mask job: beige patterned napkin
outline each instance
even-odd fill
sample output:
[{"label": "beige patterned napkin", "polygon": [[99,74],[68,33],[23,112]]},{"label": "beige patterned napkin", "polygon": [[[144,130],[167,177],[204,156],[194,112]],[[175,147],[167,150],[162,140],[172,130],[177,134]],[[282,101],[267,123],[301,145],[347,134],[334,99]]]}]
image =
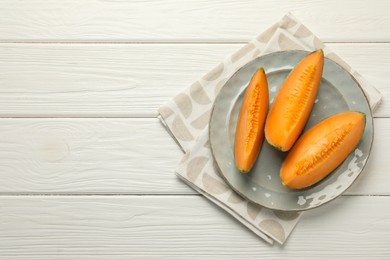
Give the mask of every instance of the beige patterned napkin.
[{"label": "beige patterned napkin", "polygon": [[270,243],[274,240],[282,245],[298,221],[301,214],[297,213],[282,213],[257,206],[242,198],[230,189],[218,174],[212,157],[208,140],[208,125],[211,109],[216,96],[221,88],[232,75],[241,67],[250,61],[259,56],[276,51],[296,49],[308,50],[323,49],[326,57],[335,61],[355,76],[363,88],[373,109],[380,103],[381,93],[369,84],[355,71],[326,46],[301,23],[289,13],[277,23],[255,38],[190,86],[178,94],[169,102],[159,109],[160,119],[172,136],[183,150],[185,154],[176,170],[179,177],[196,190],[222,208],[261,237]]}]

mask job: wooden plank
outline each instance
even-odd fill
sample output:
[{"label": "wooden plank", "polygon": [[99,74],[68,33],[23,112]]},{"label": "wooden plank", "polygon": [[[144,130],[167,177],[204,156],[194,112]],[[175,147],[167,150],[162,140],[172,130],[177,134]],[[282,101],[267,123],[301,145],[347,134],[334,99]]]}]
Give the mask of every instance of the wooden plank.
[{"label": "wooden plank", "polygon": [[364,196],[342,197],[331,203],[306,213],[284,246],[270,246],[217,207],[199,196],[43,196],[0,196],[0,257],[6,259],[48,259],[103,258],[108,259],[181,259],[185,258],[208,259],[252,259],[256,258],[275,259],[358,259],[385,258],[389,256],[388,235],[390,231],[390,197],[376,197]]},{"label": "wooden plank", "polygon": [[5,116],[38,117],[43,116],[56,117],[60,116],[71,117],[127,117],[131,116],[142,117],[156,116],[158,107],[168,101],[181,89],[189,85],[230,53],[241,46],[229,45],[219,50],[218,46],[210,45],[115,45],[75,44],[69,45],[53,44],[0,44],[0,69],[2,73],[0,80],[0,101],[2,108],[0,115]]},{"label": "wooden plank", "polygon": [[[5,194],[160,194],[196,194],[192,190],[179,180],[174,173],[177,164],[182,156],[182,152],[157,119],[14,119],[0,119],[0,193]],[[390,138],[390,118],[376,118],[375,123],[375,138],[371,156],[364,171],[358,179],[346,194],[369,195],[390,195],[388,184],[390,180],[390,174],[385,174],[388,170],[388,163],[386,155]]]},{"label": "wooden plank", "polygon": [[205,42],[214,41],[246,41],[260,33],[280,19],[286,12],[291,12],[322,38],[328,41],[390,41],[390,19],[388,12],[390,5],[387,0],[372,0],[369,5],[364,1],[358,1],[350,0],[341,2],[337,0],[317,1],[285,1],[281,0],[262,2],[254,0],[237,1],[231,0],[201,1],[195,0],[183,2],[179,0],[140,1],[111,1],[97,0],[81,1],[75,0],[61,1],[39,0],[23,1],[3,0],[0,12],[0,40],[4,42],[21,41],[36,42],[81,41],[130,41],[134,42],[145,41],[201,41]]},{"label": "wooden plank", "polygon": [[[192,83],[230,54],[241,47],[241,44],[97,44],[0,44],[0,102],[2,106],[0,117],[156,117],[158,107],[170,100],[175,94]],[[382,92],[385,98],[390,98],[390,90],[387,85],[390,62],[390,44],[330,44],[335,50]],[[383,103],[375,113],[378,117],[390,116],[390,103]]]},{"label": "wooden plank", "polygon": [[133,194],[144,193],[152,194],[167,193],[193,193],[191,189],[178,180],[174,174],[174,170],[182,155],[181,151],[157,119],[2,119],[0,125],[0,171],[1,177],[0,192],[5,193],[108,193],[129,193]]}]

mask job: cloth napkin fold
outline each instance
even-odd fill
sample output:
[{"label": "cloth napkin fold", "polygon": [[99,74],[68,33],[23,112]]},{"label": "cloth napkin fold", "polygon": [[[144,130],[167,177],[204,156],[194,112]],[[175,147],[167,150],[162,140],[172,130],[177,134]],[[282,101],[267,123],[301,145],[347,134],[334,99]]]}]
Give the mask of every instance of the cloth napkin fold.
[{"label": "cloth napkin fold", "polygon": [[244,46],[199,79],[179,93],[170,101],[159,109],[159,118],[168,131],[185,153],[176,170],[177,175],[190,186],[219,206],[269,243],[276,242],[283,244],[299,220],[301,213],[290,213],[270,210],[254,204],[236,194],[224,181],[219,175],[212,156],[209,143],[208,124],[213,103],[220,90],[229,78],[242,66],[259,56],[276,51],[299,49],[309,51],[323,48],[325,56],[333,60],[350,72],[360,83],[369,101],[371,108],[374,109],[381,102],[381,93],[367,82],[361,75],[354,70],[330,49],[326,46],[304,25],[289,13],[278,22]]}]

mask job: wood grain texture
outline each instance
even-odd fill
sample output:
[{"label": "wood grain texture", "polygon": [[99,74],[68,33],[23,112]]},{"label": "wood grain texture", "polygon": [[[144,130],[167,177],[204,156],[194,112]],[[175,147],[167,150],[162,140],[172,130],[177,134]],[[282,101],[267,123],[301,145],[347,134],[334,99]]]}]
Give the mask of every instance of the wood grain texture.
[{"label": "wood grain texture", "polygon": [[132,194],[145,193],[149,194],[168,193],[192,193],[191,189],[179,181],[174,174],[174,170],[182,155],[181,151],[157,119],[1,119],[0,124],[0,173],[1,179],[0,186],[0,193],[90,193],[128,193]]},{"label": "wood grain texture", "polygon": [[330,259],[373,259],[389,257],[390,251],[388,244],[388,235],[390,231],[390,220],[389,197],[343,196],[332,203],[306,213],[286,244],[270,246],[217,207],[200,196],[81,196],[74,197],[64,196],[34,196],[30,197],[20,196],[1,196],[0,201],[0,256],[4,259],[77,259],[90,257],[109,259],[255,259]]},{"label": "wood grain texture", "polygon": [[[80,119],[0,119],[0,194],[129,194],[197,194],[179,180],[174,173],[177,164],[182,156],[182,152],[157,119]],[[371,156],[364,171],[346,194],[369,195],[390,195],[388,184],[390,180],[390,175],[386,173],[388,169],[388,161],[385,156],[390,140],[390,119],[378,117],[375,121],[375,138]]]},{"label": "wood grain texture", "polygon": [[[66,0],[2,0],[0,7],[0,259],[252,259],[387,259],[390,254],[389,239],[390,227],[390,196],[388,166],[388,149],[390,142],[390,89],[388,84],[390,61],[390,2],[385,0],[362,1],[314,0],[273,1],[197,0],[182,1],[176,0]],[[284,246],[270,246],[223,211],[181,182],[174,174],[174,169],[183,154],[156,118],[157,108],[258,34],[280,19],[286,12],[291,12],[384,94],[384,102],[375,113],[375,141],[370,159],[363,173],[345,194],[333,202],[306,213]]]},{"label": "wood grain texture", "polygon": [[221,47],[210,45],[114,45],[75,44],[69,45],[57,44],[53,45],[49,44],[0,44],[0,69],[2,73],[0,80],[0,102],[2,106],[1,115],[31,117],[37,116],[95,117],[148,117],[157,115],[157,109],[171,98],[180,90],[189,85],[227,55],[239,47],[235,45],[229,45]]},{"label": "wood grain texture", "polygon": [[35,41],[39,42],[48,41],[56,42],[61,41],[130,41],[134,42],[145,41],[189,41],[194,42],[225,41],[247,41],[276,22],[287,12],[291,12],[322,38],[328,41],[389,41],[390,17],[387,12],[390,8],[390,3],[385,0],[374,0],[370,2],[349,0],[341,2],[337,0],[319,1],[285,1],[281,0],[267,1],[245,0],[246,1],[224,0],[203,1],[194,0],[183,2],[179,0],[139,1],[124,1],[90,0],[86,1],[70,0],[66,1],[42,0],[19,1],[3,0],[0,12],[0,40],[10,42]]},{"label": "wood grain texture", "polygon": [[[2,73],[0,79],[0,100],[1,108],[0,117],[155,117],[160,106],[168,101],[178,92],[192,83],[225,58],[243,45],[241,44],[76,44],[0,44],[0,69]],[[390,62],[390,44],[328,44],[384,94],[384,100],[390,99],[390,90],[387,85]],[[379,117],[390,116],[390,103],[384,102],[374,114]]]}]

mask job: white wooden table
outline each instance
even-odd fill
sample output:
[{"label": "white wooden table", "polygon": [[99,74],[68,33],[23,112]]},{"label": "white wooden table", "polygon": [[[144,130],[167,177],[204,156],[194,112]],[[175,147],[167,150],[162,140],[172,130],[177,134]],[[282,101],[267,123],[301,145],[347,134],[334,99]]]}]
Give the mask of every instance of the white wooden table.
[{"label": "white wooden table", "polygon": [[[390,101],[390,0],[361,1],[351,0],[304,1],[168,0],[164,1],[52,0],[0,0],[0,259],[7,259],[98,259],[282,259],[286,258],[329,259],[370,259],[390,257]],[[333,202],[306,213],[284,246],[270,246],[176,178],[173,170],[183,154],[156,118],[158,107],[245,43],[278,20],[289,10],[382,92],[383,102],[375,113],[375,137],[371,157],[362,175],[345,194]]]}]

